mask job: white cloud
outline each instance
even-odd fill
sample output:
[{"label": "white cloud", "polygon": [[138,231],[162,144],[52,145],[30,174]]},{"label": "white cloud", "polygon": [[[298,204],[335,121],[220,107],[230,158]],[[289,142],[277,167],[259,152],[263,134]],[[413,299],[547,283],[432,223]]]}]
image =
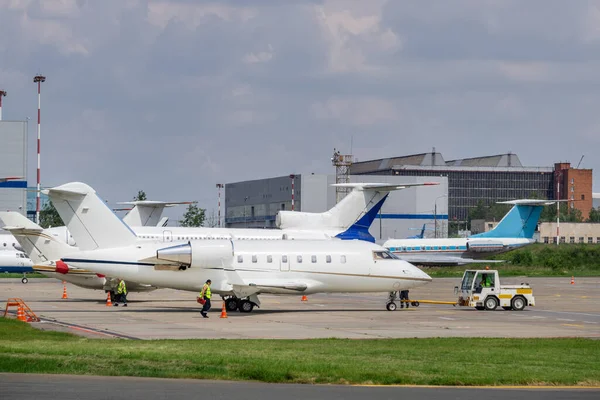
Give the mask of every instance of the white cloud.
[{"label": "white cloud", "polygon": [[247,64],[265,63],[270,61],[274,56],[273,46],[270,43],[268,46],[268,50],[266,51],[254,52],[246,54],[243,58],[243,62]]},{"label": "white cloud", "polygon": [[311,107],[313,115],[318,119],[332,119],[345,124],[361,126],[365,126],[374,125],[383,122],[395,121],[399,118],[398,111],[392,102],[383,99],[371,97],[356,98],[340,97],[331,97],[327,101],[314,103]]}]

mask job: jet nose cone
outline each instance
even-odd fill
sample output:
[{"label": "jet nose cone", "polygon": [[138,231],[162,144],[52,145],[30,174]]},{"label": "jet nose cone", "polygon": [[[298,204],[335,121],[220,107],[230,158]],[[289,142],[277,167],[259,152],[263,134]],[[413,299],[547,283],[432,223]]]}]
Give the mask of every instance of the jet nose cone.
[{"label": "jet nose cone", "polygon": [[419,270],[421,274],[422,278],[428,282],[431,282],[432,280],[432,279],[428,274],[423,271],[419,269]]}]

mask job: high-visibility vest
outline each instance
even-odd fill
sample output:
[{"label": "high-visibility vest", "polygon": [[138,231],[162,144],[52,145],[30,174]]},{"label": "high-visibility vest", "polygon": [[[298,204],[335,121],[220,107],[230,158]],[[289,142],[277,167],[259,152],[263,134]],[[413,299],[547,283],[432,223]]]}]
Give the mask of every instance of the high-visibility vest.
[{"label": "high-visibility vest", "polygon": [[210,299],[211,297],[211,290],[209,285],[207,284],[205,284],[202,289],[204,292],[204,296],[206,299]]},{"label": "high-visibility vest", "polygon": [[117,293],[120,294],[127,294],[126,286],[124,281],[120,281],[117,288]]}]

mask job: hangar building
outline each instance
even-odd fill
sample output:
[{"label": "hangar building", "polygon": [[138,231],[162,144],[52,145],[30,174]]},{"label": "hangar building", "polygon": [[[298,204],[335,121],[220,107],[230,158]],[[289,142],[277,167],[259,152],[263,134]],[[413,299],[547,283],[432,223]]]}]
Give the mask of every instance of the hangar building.
[{"label": "hangar building", "polygon": [[14,121],[0,120],[0,178],[13,177],[18,178],[4,182],[0,182],[0,209],[4,211],[16,211],[26,215],[27,205],[26,201],[27,179],[27,121]]},{"label": "hangar building", "polygon": [[[371,227],[370,232],[377,240],[391,238],[404,238],[419,234],[424,224],[426,228],[426,237],[446,237],[448,230],[448,179],[443,177],[394,176],[349,176],[349,182],[387,183],[398,184],[407,183],[440,182],[439,186],[410,188],[392,192]],[[276,228],[276,217],[278,210],[292,210],[292,179],[289,175],[271,178],[225,184],[225,226],[232,228]],[[336,205],[336,187],[330,186],[336,182],[335,175],[300,174],[294,176],[294,210],[306,212],[325,212]]]}]

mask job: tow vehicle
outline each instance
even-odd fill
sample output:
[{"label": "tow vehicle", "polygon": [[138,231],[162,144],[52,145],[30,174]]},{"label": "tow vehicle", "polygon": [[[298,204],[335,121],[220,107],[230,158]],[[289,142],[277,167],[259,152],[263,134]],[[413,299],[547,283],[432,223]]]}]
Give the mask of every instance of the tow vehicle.
[{"label": "tow vehicle", "polygon": [[478,310],[495,310],[499,305],[505,310],[521,311],[527,306],[535,306],[535,301],[532,289],[528,283],[522,283],[519,285],[500,285],[500,280],[497,270],[466,270],[463,275],[460,287],[455,286],[455,294],[459,295],[457,305],[462,306],[474,307]]}]

